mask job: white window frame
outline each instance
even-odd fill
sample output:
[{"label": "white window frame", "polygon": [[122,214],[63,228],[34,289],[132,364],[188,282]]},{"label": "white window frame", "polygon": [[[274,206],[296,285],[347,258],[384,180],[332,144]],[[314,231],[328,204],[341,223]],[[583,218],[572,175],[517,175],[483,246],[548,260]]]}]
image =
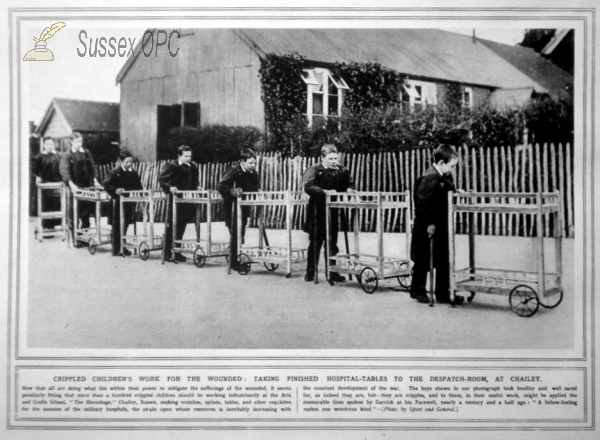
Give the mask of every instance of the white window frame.
[{"label": "white window frame", "polygon": [[[408,79],[403,85],[403,89],[409,97],[409,106],[411,113],[415,108],[415,104],[420,105],[424,108],[429,105],[437,105],[437,84],[435,83],[415,80]],[[417,87],[420,87],[421,92],[417,92]]]},{"label": "white window frame", "polygon": [[[473,108],[473,91],[472,87],[465,87],[462,94],[462,106],[470,109]],[[468,103],[465,99],[465,94],[469,95],[468,96]]]},{"label": "white window frame", "polygon": [[[307,104],[306,113],[310,127],[312,126],[314,113],[313,108],[313,94],[321,94],[323,98],[322,102],[323,110],[323,115],[318,115],[327,118],[329,115],[329,89],[330,83],[334,85],[338,92],[338,97],[337,114],[341,116],[344,96],[344,90],[350,90],[343,78],[339,77],[336,79],[328,69],[324,68],[311,68],[302,70],[307,73],[306,77],[302,75],[302,79],[307,86]],[[319,84],[315,77],[315,74],[323,74],[323,84],[322,91],[318,91]]]}]

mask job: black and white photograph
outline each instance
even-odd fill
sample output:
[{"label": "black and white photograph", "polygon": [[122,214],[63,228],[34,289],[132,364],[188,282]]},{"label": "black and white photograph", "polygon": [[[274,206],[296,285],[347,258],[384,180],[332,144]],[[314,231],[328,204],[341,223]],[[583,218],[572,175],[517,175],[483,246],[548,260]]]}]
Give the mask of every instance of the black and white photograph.
[{"label": "black and white photograph", "polygon": [[128,435],[155,437],[198,434],[245,438],[277,435],[325,438],[423,437],[546,437],[566,433],[592,439],[596,424],[595,192],[596,10],[592,1],[574,5],[500,4],[325,3],[318,5],[110,5],[95,7],[73,4],[10,6],[5,10],[9,41],[5,107],[9,122],[4,161],[6,264],[5,326],[3,432],[10,438],[36,438],[41,435],[100,438]]}]

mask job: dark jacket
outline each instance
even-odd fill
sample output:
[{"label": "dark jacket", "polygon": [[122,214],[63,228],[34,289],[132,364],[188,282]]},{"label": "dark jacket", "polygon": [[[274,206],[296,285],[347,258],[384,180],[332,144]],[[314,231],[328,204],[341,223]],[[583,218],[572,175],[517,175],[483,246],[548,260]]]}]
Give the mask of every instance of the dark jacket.
[{"label": "dark jacket", "polygon": [[111,197],[118,198],[116,191],[117,189],[121,188],[127,191],[144,189],[143,188],[139,174],[135,170],[126,171],[119,165],[110,171],[106,177],[103,183],[104,188]]},{"label": "dark jacket", "polygon": [[40,177],[43,183],[58,182],[62,181],[61,175],[59,170],[60,158],[57,154],[46,153],[46,154],[42,153],[34,158],[32,171],[35,176]]},{"label": "dark jacket", "polygon": [[[305,171],[303,178],[304,191],[310,196],[303,230],[309,234],[315,231],[315,219],[322,227],[322,236],[325,232],[325,222],[326,218],[325,209],[325,190],[335,190],[343,193],[349,189],[354,189],[354,181],[348,169],[342,166],[335,168],[325,168],[321,162],[312,166]],[[333,222],[332,227],[337,231],[337,223]]]},{"label": "dark jacket", "polygon": [[77,186],[83,188],[93,186],[93,179],[97,178],[97,174],[94,162],[91,154],[89,150],[83,148],[83,152],[73,152],[70,149],[63,154],[60,163],[59,168],[62,179],[67,185],[70,180]]},{"label": "dark jacket", "polygon": [[170,194],[171,187],[175,187],[179,190],[193,190],[197,189],[199,179],[198,166],[195,162],[191,162],[189,165],[180,165],[177,159],[164,165],[157,180],[165,194]]},{"label": "dark jacket", "polygon": [[[217,188],[223,199],[224,203],[224,213],[226,226],[231,226],[231,220],[233,208],[233,204],[237,198],[231,194],[232,188],[240,188],[245,192],[254,192],[259,190],[259,177],[257,171],[244,171],[239,163],[226,171],[222,176]],[[243,213],[243,217],[247,217],[249,210],[245,209]]]},{"label": "dark jacket", "polygon": [[[119,196],[116,192],[117,189],[121,188],[127,191],[144,189],[143,188],[139,174],[135,170],[126,171],[119,165],[110,171],[106,177],[103,183],[104,188],[109,195],[115,200],[115,210],[113,213],[112,204],[109,204],[108,215],[109,224],[114,224],[118,225],[118,219],[115,219],[115,215],[119,216]],[[134,218],[135,204],[129,203],[125,205],[124,217],[128,219]]]},{"label": "dark jacket", "polygon": [[455,191],[455,186],[452,175],[447,174],[442,177],[434,167],[430,167],[417,181],[413,190],[413,198],[415,210],[411,247],[411,259],[415,262],[429,265],[429,237],[427,231],[428,225],[434,224],[436,228],[434,236],[434,256],[435,264],[446,264],[448,260],[448,208],[447,195],[449,191]]}]

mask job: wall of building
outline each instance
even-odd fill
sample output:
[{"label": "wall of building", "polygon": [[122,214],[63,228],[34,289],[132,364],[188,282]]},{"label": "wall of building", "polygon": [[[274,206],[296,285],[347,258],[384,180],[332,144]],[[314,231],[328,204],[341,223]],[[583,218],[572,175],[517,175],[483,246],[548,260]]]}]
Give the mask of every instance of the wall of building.
[{"label": "wall of building", "polygon": [[44,138],[48,137],[59,138],[70,136],[72,132],[71,128],[64,118],[59,112],[53,111],[49,121],[41,135]]},{"label": "wall of building", "polygon": [[[473,86],[469,86],[461,85],[463,91],[465,87],[471,87],[473,94],[473,107],[475,108],[484,104],[488,101],[491,94],[491,90],[486,88],[479,87]],[[442,103],[445,101],[449,83],[437,83],[437,87],[438,103]]]},{"label": "wall of building", "polygon": [[201,124],[252,125],[262,130],[264,124],[260,82],[258,75],[260,64],[258,56],[229,29],[195,29],[181,31],[181,38],[173,41],[179,43],[179,51],[176,57],[170,57],[166,49],[157,56],[144,57],[141,53],[135,54],[137,58],[121,82],[120,118],[121,122],[121,144],[134,152],[139,159],[145,161],[156,160],[157,105],[170,105],[185,102],[200,102]]}]

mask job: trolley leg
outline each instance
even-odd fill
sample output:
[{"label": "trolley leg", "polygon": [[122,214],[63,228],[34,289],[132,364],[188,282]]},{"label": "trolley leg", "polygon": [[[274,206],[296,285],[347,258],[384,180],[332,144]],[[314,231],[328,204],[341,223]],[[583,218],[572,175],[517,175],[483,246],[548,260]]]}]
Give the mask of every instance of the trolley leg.
[{"label": "trolley leg", "polygon": [[318,262],[319,254],[318,249],[319,225],[317,215],[317,202],[315,205],[313,220],[313,240],[311,240],[309,252],[313,252],[313,260],[314,282],[317,285],[319,281],[319,275]]},{"label": "trolley leg", "polygon": [[173,224],[172,215],[173,195],[169,194],[167,201],[167,212],[165,222],[165,227],[163,235],[162,260],[161,264],[163,264],[169,259],[168,252],[170,255],[172,246],[171,242],[172,238],[172,232]]},{"label": "trolley leg", "polygon": [[231,212],[230,226],[229,230],[230,234],[230,252],[228,264],[227,274],[231,274],[232,268],[234,266],[234,262],[237,262],[237,200],[234,200],[233,205]]},{"label": "trolley leg", "polygon": [[434,295],[435,287],[434,264],[434,240],[432,234],[429,239],[429,269],[430,283],[429,302],[429,306],[432,307],[434,306]]},{"label": "trolley leg", "polygon": [[[342,225],[344,232],[345,245],[346,255],[349,255],[345,258],[349,258],[350,251],[349,250],[348,230],[348,226],[346,214],[346,209],[342,209],[341,211],[341,215]],[[348,274],[350,282],[352,279],[352,274],[350,273]]]}]

